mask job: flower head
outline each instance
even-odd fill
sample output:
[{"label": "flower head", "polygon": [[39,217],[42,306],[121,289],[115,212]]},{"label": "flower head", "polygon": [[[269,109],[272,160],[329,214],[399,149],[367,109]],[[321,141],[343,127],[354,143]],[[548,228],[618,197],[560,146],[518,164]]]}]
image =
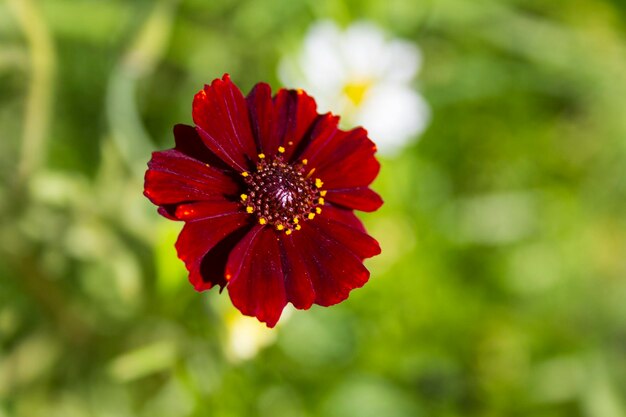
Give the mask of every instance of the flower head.
[{"label": "flower head", "polygon": [[271,327],[276,324],[285,305],[290,301],[297,309],[308,309],[313,303],[329,307],[346,299],[350,291],[365,284],[370,276],[362,261],[381,252],[378,243],[368,235],[352,210],[375,211],[383,202],[368,186],[378,174],[379,164],[375,158],[376,147],[362,128],[345,131],[338,128],[339,117],[329,114],[317,114],[315,101],[302,90],[281,89],[273,97],[269,85],[258,83],[245,98],[226,74],[196,94],[193,103],[194,127],[178,124],[174,129],[176,148],[153,153],[145,178],[145,194],[165,217],[186,222],[176,243],[178,255],[188,268],[190,281],[199,292],[217,285],[227,288],[233,304],[245,315],[254,316]]},{"label": "flower head", "polygon": [[308,31],[302,50],[298,55],[286,57],[281,63],[279,73],[281,80],[287,85],[300,85],[315,96],[322,108],[340,113],[349,124],[366,126],[382,151],[391,153],[423,131],[429,118],[429,108],[420,95],[412,88],[411,83],[418,71],[421,63],[421,56],[417,47],[411,43],[396,39],[388,40],[382,30],[370,23],[356,22],[343,31],[332,22],[325,21],[316,24]]}]

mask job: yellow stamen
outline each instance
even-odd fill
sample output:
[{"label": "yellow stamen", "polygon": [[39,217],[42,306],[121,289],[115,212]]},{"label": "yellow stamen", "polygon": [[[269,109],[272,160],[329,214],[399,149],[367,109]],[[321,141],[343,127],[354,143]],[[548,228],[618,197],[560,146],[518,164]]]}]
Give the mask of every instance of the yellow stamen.
[{"label": "yellow stamen", "polygon": [[285,152],[285,148],[283,146],[279,146],[278,148],[278,152],[280,153],[284,153]]},{"label": "yellow stamen", "polygon": [[303,165],[307,165],[308,163],[308,159],[303,159],[302,162]]},{"label": "yellow stamen", "polygon": [[296,225],[295,228],[295,230],[300,230],[301,229],[301,225]]},{"label": "yellow stamen", "polygon": [[309,213],[307,217],[308,217],[309,220],[311,220],[315,217],[315,213]]},{"label": "yellow stamen", "polygon": [[259,224],[264,225],[268,222],[267,221],[265,218],[261,217],[260,219],[259,217]]},{"label": "yellow stamen", "polygon": [[265,157],[266,156],[262,153],[260,153],[259,155],[258,153],[258,158],[260,159],[264,159]]},{"label": "yellow stamen", "polygon": [[317,188],[321,188],[323,186],[323,182],[320,178],[316,178],[315,181],[315,185]]},{"label": "yellow stamen", "polygon": [[284,226],[282,224],[278,224],[276,227],[276,230],[280,230],[279,231],[284,229]]},{"label": "yellow stamen", "polygon": [[287,235],[290,235],[292,232],[293,231],[289,229],[285,231],[286,236]]},{"label": "yellow stamen", "polygon": [[294,225],[295,224],[298,224],[299,222],[299,220],[296,216],[293,220]]},{"label": "yellow stamen", "polygon": [[242,201],[246,201],[248,197],[246,194],[241,194],[240,197]]},{"label": "yellow stamen", "polygon": [[317,214],[321,214],[322,210],[320,207],[316,207],[315,210]]},{"label": "yellow stamen", "polygon": [[254,208],[251,206],[247,206],[246,209],[247,213],[252,213],[254,212]]},{"label": "yellow stamen", "polygon": [[322,190],[319,192],[320,196],[325,197],[327,193],[327,190]]},{"label": "yellow stamen", "polygon": [[318,200],[318,203],[321,205],[323,205],[325,201],[324,198],[320,197]]},{"label": "yellow stamen", "polygon": [[244,177],[248,177],[249,175],[249,173],[244,171],[243,173],[242,171],[241,175]]}]

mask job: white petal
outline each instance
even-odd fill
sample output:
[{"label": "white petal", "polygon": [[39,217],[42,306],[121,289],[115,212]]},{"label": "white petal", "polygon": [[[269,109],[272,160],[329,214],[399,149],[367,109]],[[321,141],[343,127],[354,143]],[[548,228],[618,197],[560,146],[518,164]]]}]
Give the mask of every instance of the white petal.
[{"label": "white petal", "polygon": [[382,75],[386,65],[384,61],[385,49],[385,34],[377,27],[371,24],[364,22],[359,22],[352,25],[344,32],[341,44],[342,54],[351,79],[356,81],[376,79]]},{"label": "white petal", "polygon": [[416,138],[425,128],[430,118],[430,110],[423,98],[412,89],[402,85],[387,84],[373,87],[362,105],[355,121],[367,129],[370,137],[377,145],[381,153],[392,154],[410,140]]},{"label": "white petal", "polygon": [[393,40],[386,45],[385,52],[385,57],[380,60],[386,65],[384,79],[390,82],[410,82],[416,75],[421,65],[422,58],[421,53],[418,47],[411,43],[399,40]]},{"label": "white petal", "polygon": [[343,61],[342,52],[339,46],[342,38],[339,28],[333,23],[329,21],[324,21],[313,26],[307,35],[302,53],[299,62],[305,76],[311,85],[322,89],[339,88],[343,85],[347,72]]}]

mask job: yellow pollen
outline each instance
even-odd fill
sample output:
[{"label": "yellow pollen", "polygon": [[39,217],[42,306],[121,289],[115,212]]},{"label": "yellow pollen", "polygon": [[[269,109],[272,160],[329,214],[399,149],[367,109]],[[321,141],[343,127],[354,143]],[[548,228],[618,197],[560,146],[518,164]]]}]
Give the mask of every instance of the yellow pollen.
[{"label": "yellow pollen", "polygon": [[285,232],[286,235],[290,235],[292,232],[293,231],[289,229],[288,228]]},{"label": "yellow pollen", "polygon": [[318,200],[318,203],[321,205],[323,205],[325,201],[324,198],[320,197]]},{"label": "yellow pollen", "polygon": [[276,230],[280,230],[279,231],[284,229],[284,226],[282,224],[278,224],[277,226],[276,224]]},{"label": "yellow pollen", "polygon": [[284,153],[285,152],[285,148],[283,146],[279,146],[278,148],[278,152],[280,153]]},{"label": "yellow pollen", "polygon": [[315,217],[315,213],[309,213],[307,217],[308,217],[309,220],[311,220]]},{"label": "yellow pollen", "polygon": [[295,224],[298,224],[299,222],[299,220],[296,216],[293,220],[294,225]]},{"label": "yellow pollen", "polygon": [[308,159],[303,159],[302,162],[303,165],[307,165],[308,163]]},{"label": "yellow pollen", "polygon": [[325,197],[327,193],[327,190],[322,190],[319,192],[320,196]]},{"label": "yellow pollen", "polygon": [[265,157],[266,156],[262,153],[260,153],[259,155],[258,153],[258,158],[260,159],[264,159]]},{"label": "yellow pollen", "polygon": [[295,230],[300,230],[301,229],[301,225],[296,225],[295,228]]},{"label": "yellow pollen", "polygon": [[315,180],[315,185],[317,188],[321,188],[323,185],[323,181],[321,179],[317,178]]},{"label": "yellow pollen", "polygon": [[268,222],[267,221],[266,219],[261,217],[260,219],[259,217],[259,224],[264,225]]},{"label": "yellow pollen", "polygon": [[247,206],[246,209],[247,213],[252,213],[254,212],[254,208],[251,206]]},{"label": "yellow pollen", "polygon": [[322,210],[320,207],[316,207],[315,210],[317,214],[321,214]]},{"label": "yellow pollen", "polygon": [[241,194],[240,197],[242,201],[246,201],[248,197],[246,194]]},{"label": "yellow pollen", "polygon": [[244,177],[248,177],[249,175],[249,173],[244,171],[243,173],[242,171],[241,175]]}]

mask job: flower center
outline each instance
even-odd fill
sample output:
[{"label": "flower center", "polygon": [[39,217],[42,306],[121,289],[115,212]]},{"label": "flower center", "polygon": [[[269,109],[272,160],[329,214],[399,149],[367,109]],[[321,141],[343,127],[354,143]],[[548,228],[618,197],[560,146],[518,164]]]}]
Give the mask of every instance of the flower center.
[{"label": "flower center", "polygon": [[368,80],[357,80],[348,83],[343,87],[343,92],[348,99],[354,104],[352,105],[358,106],[362,103],[369,89],[371,88],[372,82]]},{"label": "flower center", "polygon": [[254,213],[258,218],[260,224],[271,224],[278,230],[284,230],[286,234],[290,234],[295,230],[299,230],[301,221],[313,219],[315,215],[321,213],[321,207],[324,203],[325,190],[319,190],[323,184],[319,178],[313,180],[310,175],[305,174],[306,160],[294,165],[284,162],[280,155],[271,161],[266,160],[264,155],[260,154],[256,172],[242,173],[248,188],[247,194],[241,194],[241,203],[245,206],[247,213]]}]

